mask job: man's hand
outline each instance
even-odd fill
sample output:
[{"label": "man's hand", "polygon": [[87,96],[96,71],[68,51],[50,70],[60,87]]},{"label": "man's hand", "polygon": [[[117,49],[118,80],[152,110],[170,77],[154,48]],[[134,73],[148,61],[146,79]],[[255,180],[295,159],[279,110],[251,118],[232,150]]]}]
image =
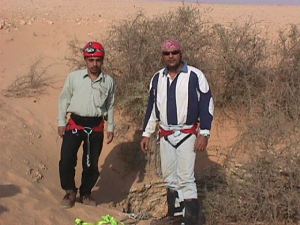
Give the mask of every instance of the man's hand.
[{"label": "man's hand", "polygon": [[107,138],[106,136],[107,144],[110,144],[113,140],[114,136],[114,132],[107,132]]},{"label": "man's hand", "polygon": [[58,129],[58,135],[62,138],[65,133],[65,126],[59,126]]},{"label": "man's hand", "polygon": [[149,137],[143,137],[143,139],[142,139],[140,144],[141,148],[142,151],[146,153],[149,149],[149,145],[150,139]]},{"label": "man's hand", "polygon": [[201,135],[198,135],[195,143],[195,150],[198,151],[205,151],[208,144],[208,137],[205,137]]}]

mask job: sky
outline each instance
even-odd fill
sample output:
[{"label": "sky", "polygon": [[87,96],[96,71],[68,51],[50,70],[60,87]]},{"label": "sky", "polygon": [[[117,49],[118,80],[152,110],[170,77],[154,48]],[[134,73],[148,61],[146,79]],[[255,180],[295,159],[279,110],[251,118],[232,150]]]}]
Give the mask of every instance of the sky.
[{"label": "sky", "polygon": [[[209,3],[214,3],[231,4],[262,4],[281,5],[300,5],[300,0],[183,0],[186,2],[190,2]],[[168,0],[171,1],[183,1],[181,0]]]}]

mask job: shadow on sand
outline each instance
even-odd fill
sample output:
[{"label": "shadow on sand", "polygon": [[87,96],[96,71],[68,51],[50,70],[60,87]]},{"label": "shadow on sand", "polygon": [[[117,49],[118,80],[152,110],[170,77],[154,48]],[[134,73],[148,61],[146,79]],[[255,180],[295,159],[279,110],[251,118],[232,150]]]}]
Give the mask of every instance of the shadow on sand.
[{"label": "shadow on sand", "polygon": [[[8,197],[16,195],[16,194],[21,192],[21,190],[18,186],[11,184],[7,184],[3,185],[0,185],[0,198]],[[10,211],[7,208],[1,205],[0,206],[0,214],[2,214],[4,212]]]},{"label": "shadow on sand", "polygon": [[224,168],[219,164],[213,161],[209,158],[208,153],[210,151],[208,147],[208,151],[200,152],[197,153],[195,165],[195,176],[197,185],[198,193],[198,197],[200,205],[200,211],[199,213],[201,222],[198,223],[203,224],[205,224],[206,221],[205,214],[206,209],[203,203],[207,197],[206,194],[215,190],[226,181],[226,178]]},{"label": "shadow on sand", "polygon": [[121,143],[115,146],[105,160],[100,172],[100,179],[96,185],[98,190],[93,192],[93,196],[97,201],[98,204],[112,202],[117,203],[127,198],[130,189],[134,182],[142,182],[144,179],[146,163],[146,159],[144,154],[140,149],[141,131],[136,131],[132,141]]},{"label": "shadow on sand", "polygon": [[[136,182],[143,182],[146,171],[147,162],[145,154],[140,150],[141,132],[136,130],[132,141],[122,143],[114,147],[105,160],[100,172],[101,178],[96,185],[97,190],[92,193],[98,204],[105,203],[118,203],[127,198],[132,185]],[[205,209],[202,203],[205,200],[207,192],[212,191],[220,184],[226,181],[225,174],[222,166],[209,158],[208,154],[209,148],[208,151],[200,152],[197,153],[195,165],[195,175],[198,191],[199,200],[201,207],[200,217],[204,225],[205,221]]]}]

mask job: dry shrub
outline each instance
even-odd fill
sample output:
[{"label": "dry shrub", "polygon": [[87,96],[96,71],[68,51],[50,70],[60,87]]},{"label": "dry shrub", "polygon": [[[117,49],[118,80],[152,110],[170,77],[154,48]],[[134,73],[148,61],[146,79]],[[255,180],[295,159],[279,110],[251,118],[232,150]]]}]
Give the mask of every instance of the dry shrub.
[{"label": "dry shrub", "polygon": [[300,185],[299,150],[299,145],[291,145],[282,152],[274,151],[264,151],[260,154],[254,154],[250,161],[230,173],[227,177],[227,181],[212,191],[207,191],[205,201],[205,205],[208,224],[228,224],[232,223],[241,224],[271,224],[288,223],[290,224],[299,222],[300,199],[299,194]]},{"label": "dry shrub", "polygon": [[51,85],[52,82],[50,77],[47,77],[46,74],[48,67],[43,68],[42,69],[40,65],[41,63],[41,59],[39,59],[31,65],[30,69],[27,74],[23,75],[19,77],[5,90],[4,91],[4,95],[7,97],[32,97],[45,93],[47,87]]},{"label": "dry shrub", "polygon": [[136,17],[126,20],[119,24],[112,27],[109,37],[108,44],[108,48],[110,52],[108,60],[112,74],[116,75],[118,87],[118,95],[119,105],[126,114],[131,116],[135,122],[140,123],[144,114],[148,96],[149,82],[154,73],[162,67],[160,60],[160,48],[162,41],[168,38],[175,38],[183,42],[185,54],[190,64],[197,66],[204,65],[205,53],[209,47],[210,39],[208,25],[206,21],[202,18],[203,13],[194,8],[186,7],[179,7],[176,11],[172,11],[160,16],[153,18],[147,18],[143,13],[139,13]]},{"label": "dry shrub", "polygon": [[279,43],[276,49],[277,49],[279,57],[279,63],[275,69],[276,77],[274,84],[277,86],[269,87],[274,90],[269,91],[274,94],[273,98],[276,99],[276,103],[278,110],[283,112],[288,118],[293,120],[299,121],[300,117],[300,57],[300,33],[296,26],[292,25],[289,29],[280,33]]},{"label": "dry shrub", "polygon": [[242,24],[233,23],[227,27],[219,24],[213,26],[215,44],[213,48],[214,53],[213,66],[214,69],[210,72],[216,103],[222,108],[232,108],[236,109],[242,107],[250,108],[254,106],[255,100],[261,91],[264,89],[265,85],[263,77],[265,73],[266,47],[266,41],[260,36],[259,32],[256,28],[256,23],[249,19],[249,20]]},{"label": "dry shrub", "polygon": [[[141,123],[147,100],[149,82],[152,76],[162,65],[160,61],[160,43],[167,38],[177,38],[184,44],[184,60],[204,71],[208,78],[212,87],[217,108],[235,116],[242,115],[246,123],[239,136],[240,138],[232,148],[235,152],[230,157],[224,167],[227,173],[219,168],[205,172],[198,182],[199,197],[203,200],[207,224],[262,224],[295,223],[299,222],[299,188],[300,170],[299,148],[300,66],[300,41],[298,29],[293,25],[288,31],[281,32],[276,51],[271,54],[267,42],[260,34],[254,22],[250,20],[242,24],[234,23],[226,27],[218,24],[211,26],[203,16],[204,12],[192,8],[183,6],[166,14],[152,18],[147,18],[141,13],[112,27],[107,43],[107,69],[116,76],[118,88],[118,105],[126,115],[130,116],[134,122]],[[146,165],[146,172],[150,168],[157,170],[159,163],[156,150],[155,154],[147,156],[149,165]],[[247,161],[239,165],[235,156],[237,152],[245,152]],[[74,56],[79,52],[78,44],[74,44],[72,48],[78,52]],[[138,195],[134,193],[131,197],[135,201]],[[127,211],[141,212],[139,208]],[[76,64],[80,64],[79,60],[72,60]]]},{"label": "dry shrub", "polygon": [[138,124],[142,119],[147,101],[147,93],[150,79],[155,72],[163,66],[160,60],[160,46],[163,40],[170,38],[175,38],[182,42],[184,50],[184,60],[190,64],[199,68],[205,73],[212,87],[215,98],[216,104],[222,108],[236,108],[245,107],[249,109],[254,106],[256,99],[259,94],[266,86],[264,77],[268,70],[265,66],[268,59],[266,51],[266,41],[260,35],[256,28],[256,23],[251,20],[247,21],[243,24],[234,23],[227,27],[219,24],[213,25],[205,18],[206,10],[201,11],[192,7],[183,6],[175,10],[154,18],[147,18],[141,13],[134,17],[112,27],[107,43],[110,53],[108,58],[109,68],[113,74],[117,76],[119,105],[126,114],[131,116]]},{"label": "dry shrub", "polygon": [[[227,181],[212,191],[207,191],[205,202],[209,224],[296,224],[300,222],[300,168],[300,153],[299,141],[300,137],[299,110],[299,94],[300,38],[299,32],[295,26],[291,26],[287,31],[281,32],[278,44],[276,48],[276,61],[271,65],[265,65],[268,70],[263,76],[265,87],[260,92],[252,106],[256,109],[243,116],[254,119],[246,123],[246,128],[240,136],[240,140],[233,146],[234,152],[226,165],[228,170]],[[237,159],[232,156],[242,152],[247,155],[247,160],[242,164],[238,164]]]},{"label": "dry shrub", "polygon": [[85,67],[85,63],[82,54],[82,47],[79,47],[83,45],[79,42],[79,40],[75,38],[69,42],[68,43],[69,49],[71,49],[71,53],[70,56],[66,57],[65,56],[65,61],[66,59],[68,65],[73,69],[81,69]]},{"label": "dry shrub", "polygon": [[276,51],[275,52],[277,61],[273,62],[273,65],[267,66],[268,72],[263,76],[265,87],[259,94],[256,99],[254,106],[255,110],[250,112],[244,117],[252,119],[247,122],[245,131],[241,136],[240,142],[236,144],[236,149],[247,148],[247,146],[256,146],[259,150],[267,151],[278,148],[277,146],[288,146],[292,137],[298,140],[299,136],[295,135],[299,132],[300,122],[300,94],[300,36],[299,32],[295,26],[291,26],[290,29],[280,33],[278,44],[275,47]]}]

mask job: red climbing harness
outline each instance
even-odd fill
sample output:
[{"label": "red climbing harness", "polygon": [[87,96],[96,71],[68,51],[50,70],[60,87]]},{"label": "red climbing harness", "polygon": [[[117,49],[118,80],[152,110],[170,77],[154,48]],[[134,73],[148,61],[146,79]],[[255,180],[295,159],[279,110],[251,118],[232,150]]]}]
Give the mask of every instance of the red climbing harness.
[{"label": "red climbing harness", "polygon": [[85,134],[86,132],[87,138],[86,137],[87,145],[87,156],[86,163],[87,167],[89,167],[91,166],[90,159],[90,136],[92,133],[93,132],[103,132],[104,128],[104,121],[102,120],[98,126],[94,127],[87,127],[76,124],[76,122],[71,118],[70,118],[66,127],[66,131],[71,131],[73,135],[74,134],[75,134],[79,131],[84,131]]},{"label": "red climbing harness", "polygon": [[[198,131],[198,124],[195,124],[193,127],[186,129],[177,130],[180,132],[186,134],[192,134],[197,135]],[[165,130],[161,127],[160,126],[159,132],[159,136],[162,137],[167,137],[173,134],[178,131],[173,130]]]},{"label": "red climbing harness", "polygon": [[88,127],[86,127],[76,124],[74,120],[70,118],[66,127],[66,131],[67,131],[71,130],[76,132],[80,130],[92,130],[94,132],[103,132],[104,128],[104,121],[103,121],[97,126],[92,128]]}]

